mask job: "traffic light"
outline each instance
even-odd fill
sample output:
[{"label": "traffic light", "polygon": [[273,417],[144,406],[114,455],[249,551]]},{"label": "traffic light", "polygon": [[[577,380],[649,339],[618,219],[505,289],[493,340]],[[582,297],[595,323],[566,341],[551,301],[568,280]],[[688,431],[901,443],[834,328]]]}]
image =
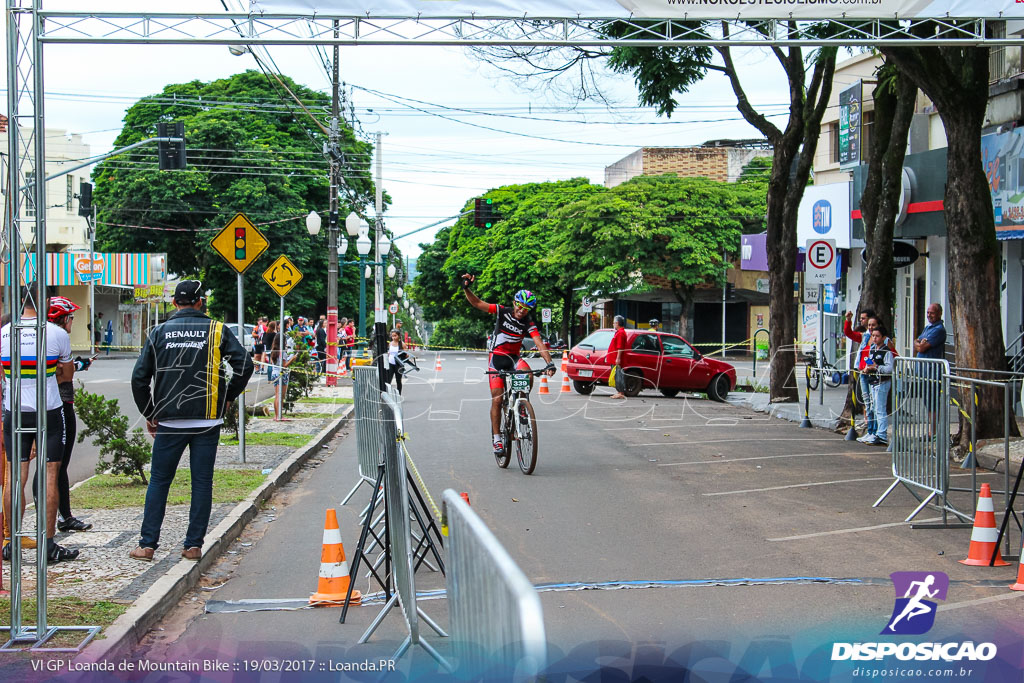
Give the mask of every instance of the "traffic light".
[{"label": "traffic light", "polygon": [[173,137],[180,138],[181,142],[158,142],[158,157],[160,170],[174,170],[186,168],[187,164],[183,122],[162,122],[157,124],[158,137],[163,138]]},{"label": "traffic light", "polygon": [[84,181],[80,183],[78,216],[91,217],[92,213],[92,196],[93,184]]},{"label": "traffic light", "polygon": [[246,259],[246,231],[245,227],[235,227],[234,234],[235,259],[243,261]]},{"label": "traffic light", "polygon": [[489,198],[477,198],[475,201],[474,216],[474,227],[488,228],[492,227],[494,223],[500,220],[500,216],[494,212],[493,204],[493,200]]}]

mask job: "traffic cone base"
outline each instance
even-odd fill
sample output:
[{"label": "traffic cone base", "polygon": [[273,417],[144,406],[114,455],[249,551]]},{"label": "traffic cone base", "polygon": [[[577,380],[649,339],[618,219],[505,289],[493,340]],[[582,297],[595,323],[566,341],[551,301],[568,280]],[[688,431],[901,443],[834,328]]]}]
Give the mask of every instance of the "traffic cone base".
[{"label": "traffic cone base", "polygon": [[989,483],[982,483],[980,490],[975,519],[967,558],[958,562],[971,566],[989,566],[993,553],[997,553],[995,561],[991,566],[1009,566],[1009,563],[1003,560],[997,551],[998,531],[995,524],[994,505],[991,495],[991,489]]},{"label": "traffic cone base", "polygon": [[1016,591],[1024,591],[1024,551],[1021,552],[1021,560],[1019,564],[1017,578],[1015,583],[1009,586],[1010,589]]},{"label": "traffic cone base", "polygon": [[[347,596],[351,581],[335,510],[332,508],[327,510],[323,535],[322,552],[317,591],[309,599],[309,604],[317,606],[336,604],[343,604]],[[353,589],[350,604],[361,604],[361,593]]]},{"label": "traffic cone base", "polygon": [[548,380],[546,375],[541,375],[541,380],[539,389],[538,394],[550,394],[550,392],[548,384]]}]

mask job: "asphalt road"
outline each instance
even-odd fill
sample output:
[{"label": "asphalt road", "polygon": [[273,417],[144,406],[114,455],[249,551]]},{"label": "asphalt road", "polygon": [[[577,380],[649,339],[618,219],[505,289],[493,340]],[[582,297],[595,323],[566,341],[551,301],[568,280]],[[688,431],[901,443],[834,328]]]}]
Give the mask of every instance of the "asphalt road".
[{"label": "asphalt road", "polygon": [[[889,457],[882,449],[850,442],[823,430],[808,430],[734,406],[688,395],[667,399],[651,391],[624,402],[611,401],[605,388],[588,397],[558,392],[561,375],[556,375],[551,396],[534,396],[540,434],[540,462],[533,476],[497,468],[490,452],[482,358],[446,353],[442,372],[424,370],[407,382],[404,409],[409,449],[435,500],[446,487],[467,493],[474,507],[533,583],[692,581],[697,585],[543,592],[541,598],[553,660],[573,651],[575,660],[659,662],[678,648],[709,647],[734,664],[766,641],[784,644],[799,662],[835,641],[875,641],[894,609],[892,571],[947,572],[952,585],[929,638],[1010,639],[1019,649],[1021,596],[1006,590],[1017,570],[964,567],[970,529],[912,530],[903,521],[917,503],[905,490],[897,490],[876,509],[870,506],[891,482]],[[234,662],[252,658],[364,659],[390,655],[405,635],[400,609],[391,612],[368,645],[354,644],[381,606],[354,607],[346,624],[338,625],[338,609],[199,615],[194,607],[204,601],[306,597],[316,588],[325,508],[337,507],[350,563],[356,550],[359,511],[370,497],[366,485],[345,508],[339,502],[356,481],[355,436],[350,433],[322,463],[308,469],[273,502],[273,509],[207,582],[219,588],[197,592],[143,651],[161,659],[209,657]],[[419,603],[442,627],[448,623],[444,599]],[[418,590],[444,586],[438,573],[417,573]],[[773,579],[726,586],[716,579]],[[424,636],[444,652],[445,644],[422,626]],[[964,510],[974,507],[964,494],[952,500]],[[430,662],[421,649],[413,657],[421,664]]]}]

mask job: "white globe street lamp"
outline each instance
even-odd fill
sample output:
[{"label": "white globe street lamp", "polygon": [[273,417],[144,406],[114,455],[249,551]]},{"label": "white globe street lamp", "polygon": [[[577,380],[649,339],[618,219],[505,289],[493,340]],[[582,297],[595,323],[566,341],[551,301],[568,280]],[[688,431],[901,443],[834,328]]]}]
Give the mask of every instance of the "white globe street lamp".
[{"label": "white globe street lamp", "polygon": [[345,222],[346,231],[350,237],[355,237],[359,234],[361,221],[358,215],[354,212],[350,212],[350,214],[346,217]]},{"label": "white globe street lamp", "polygon": [[308,233],[314,237],[319,234],[322,222],[321,218],[317,212],[311,211],[307,216],[305,220]]}]

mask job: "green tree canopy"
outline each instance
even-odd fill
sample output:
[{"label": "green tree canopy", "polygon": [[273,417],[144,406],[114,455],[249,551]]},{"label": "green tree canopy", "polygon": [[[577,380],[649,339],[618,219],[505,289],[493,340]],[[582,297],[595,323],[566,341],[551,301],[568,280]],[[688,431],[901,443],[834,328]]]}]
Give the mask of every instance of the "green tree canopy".
[{"label": "green tree canopy", "polygon": [[[321,213],[327,223],[329,165],[322,152],[326,137],[316,123],[294,103],[279,85],[255,70],[207,83],[196,81],[166,86],[160,94],[143,98],[127,110],[116,148],[156,136],[158,122],[183,121],[187,143],[188,166],[185,170],[159,171],[155,147],[144,147],[102,162],[93,173],[98,212],[97,247],[111,251],[167,252],[170,273],[201,278],[214,293],[210,304],[213,314],[234,320],[236,274],[208,244],[238,211],[245,213],[269,240],[271,248],[244,273],[246,313],[276,315],[279,299],[260,276],[277,255],[284,253],[300,268],[305,278],[286,298],[286,311],[307,316],[325,309],[327,257],[325,228],[316,239],[308,235],[303,218],[313,209]],[[368,170],[372,145],[356,139],[351,128],[341,126],[341,147],[346,160],[344,174],[347,187],[357,196],[372,197],[373,189]],[[322,123],[329,119],[329,97],[284,78],[283,82]],[[339,292],[341,315],[355,315],[358,298],[358,268],[347,268]],[[351,209],[342,203],[342,221]]]},{"label": "green tree canopy", "polygon": [[443,345],[479,345],[489,329],[488,317],[469,308],[458,286],[458,276],[467,271],[478,276],[474,291],[487,302],[506,302],[519,287],[533,289],[542,305],[555,308],[564,335],[583,294],[609,295],[628,288],[640,292],[656,282],[671,289],[679,301],[688,305],[695,287],[720,281],[724,259],[738,252],[740,235],[746,227],[761,228],[765,207],[764,177],[735,185],[698,178],[641,176],[610,189],[593,185],[582,179],[501,187],[488,192],[502,219],[489,229],[475,227],[469,217],[440,232],[432,245],[424,245],[414,292],[429,319],[447,321],[436,328],[434,342]]}]

